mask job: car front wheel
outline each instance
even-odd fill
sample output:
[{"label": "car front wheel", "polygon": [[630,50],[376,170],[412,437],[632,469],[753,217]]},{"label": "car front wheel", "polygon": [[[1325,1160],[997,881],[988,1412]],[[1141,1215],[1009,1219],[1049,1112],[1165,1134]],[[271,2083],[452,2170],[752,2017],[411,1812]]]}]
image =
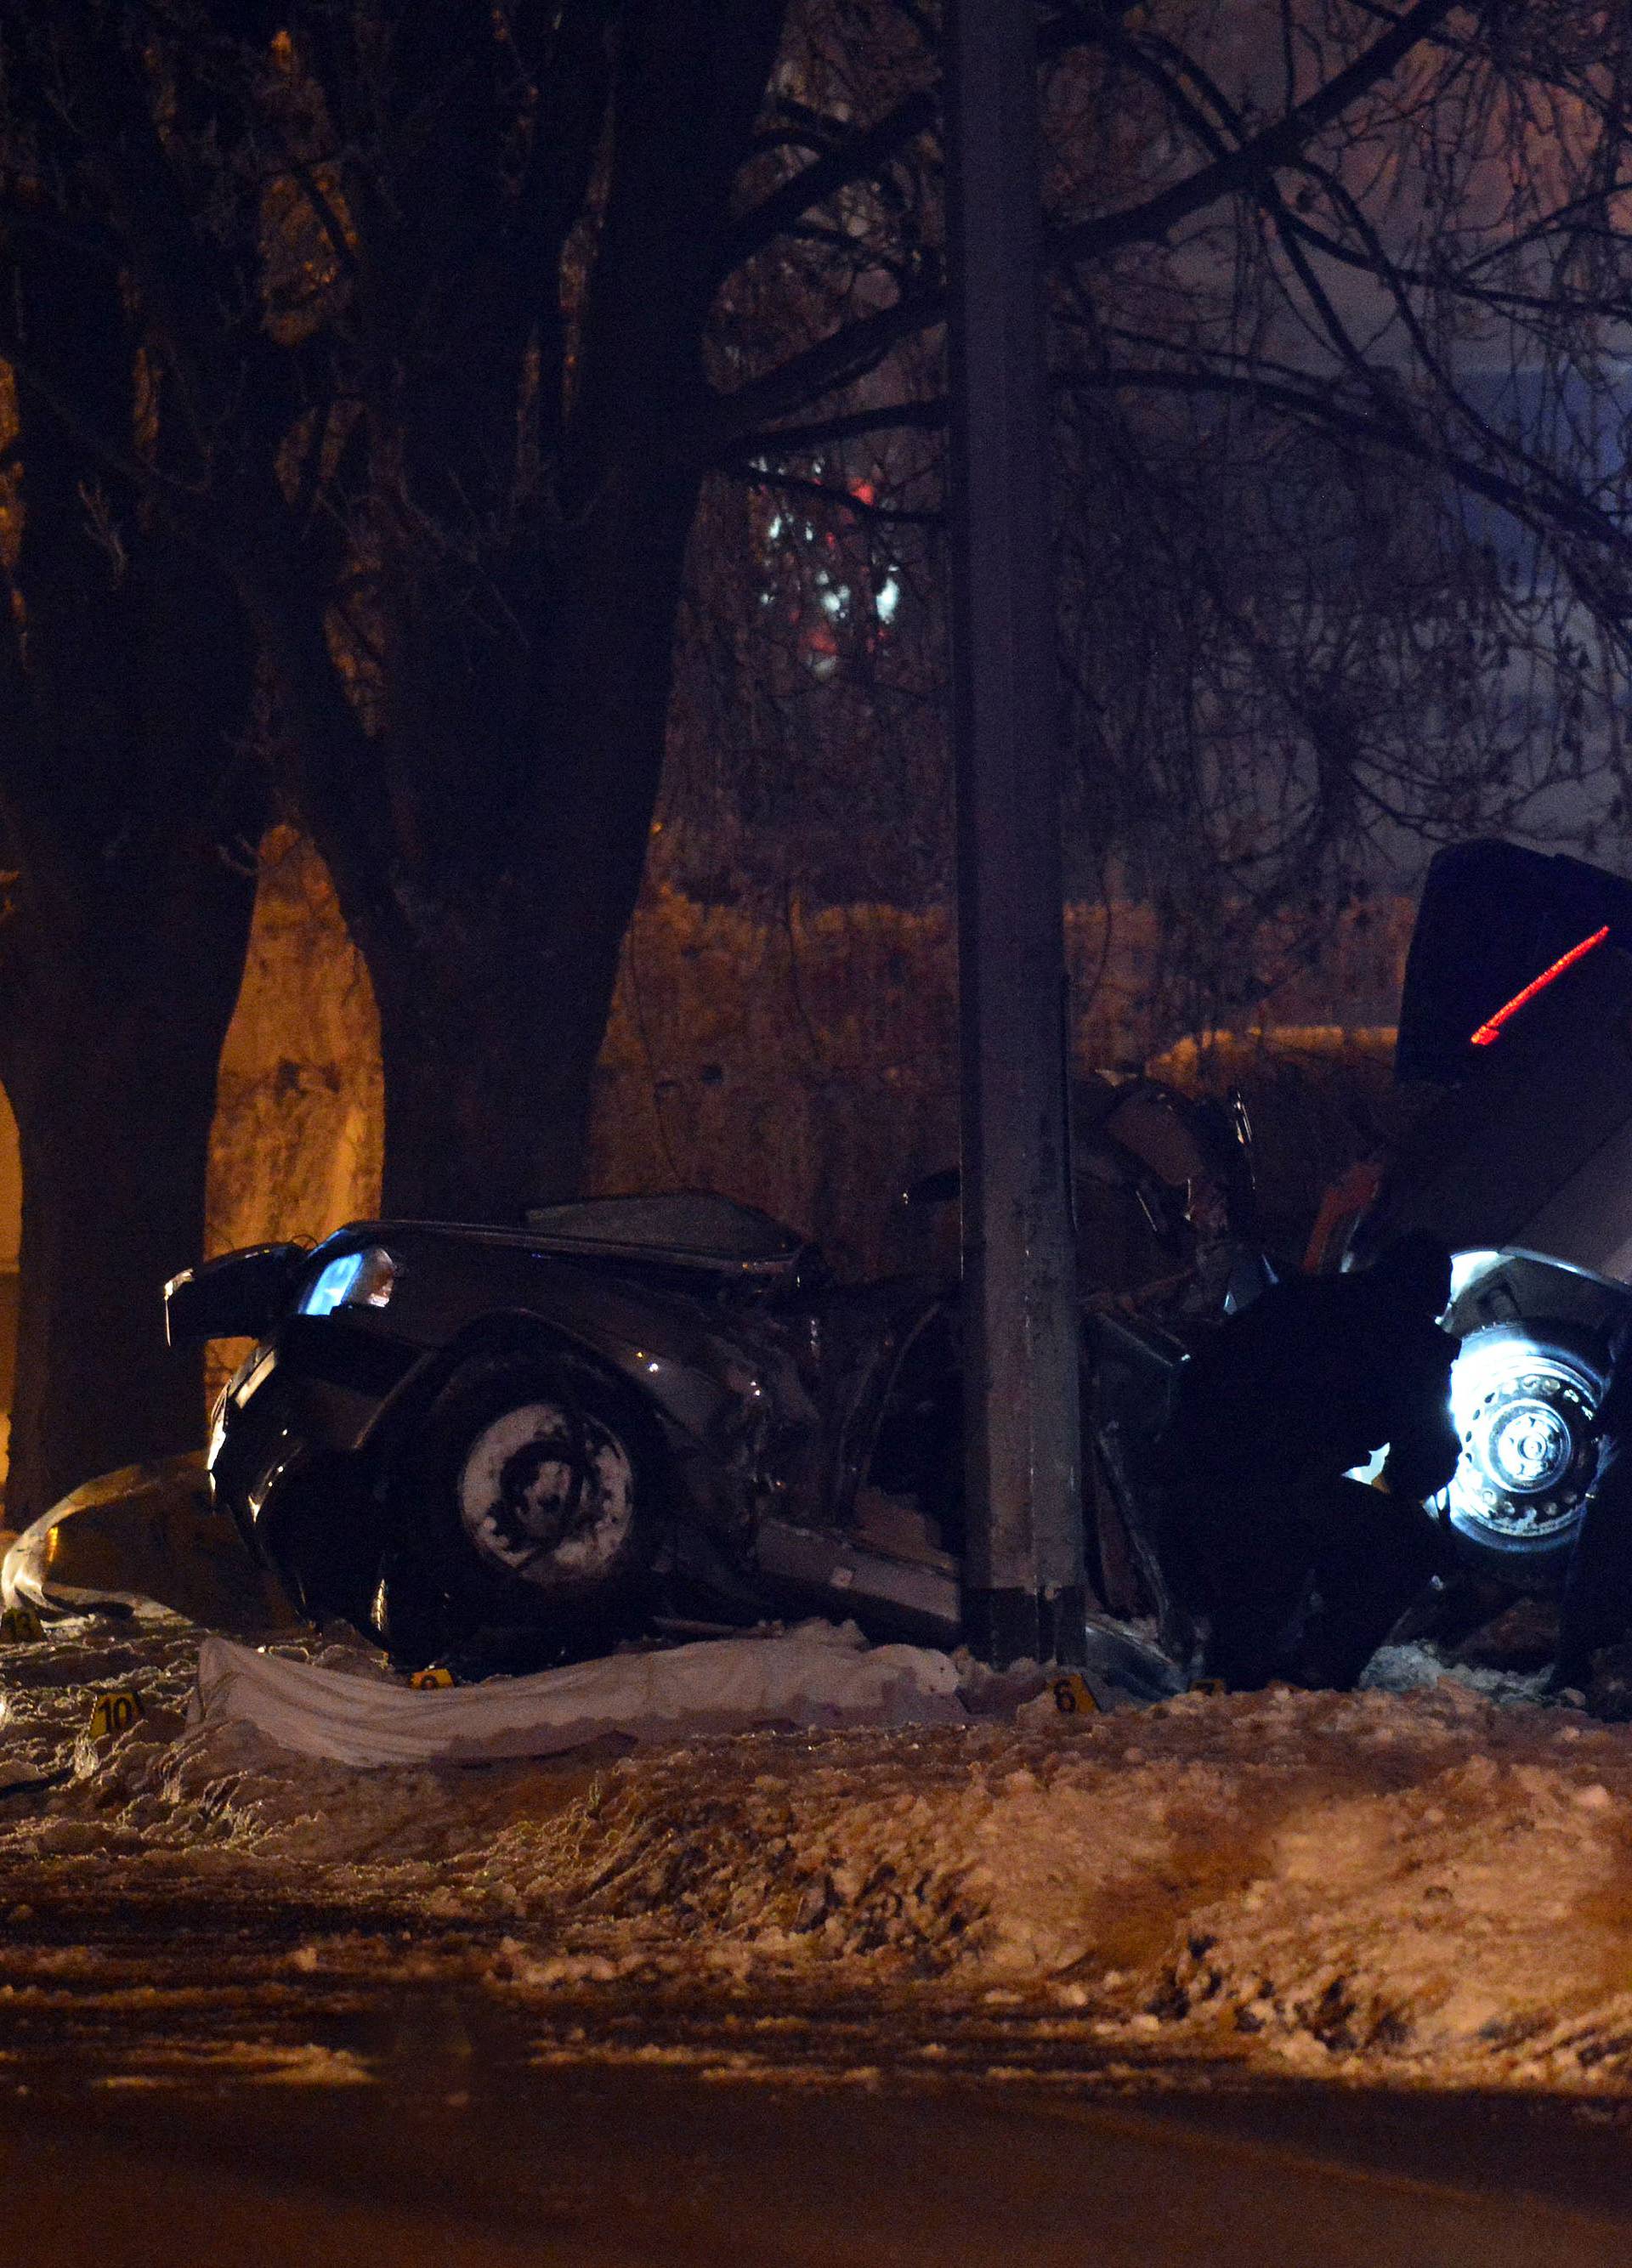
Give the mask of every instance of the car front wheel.
[{"label": "car front wheel", "polygon": [[469,1645],[486,1634],[527,1633],[531,1651],[558,1660],[594,1653],[639,1624],[650,1555],[650,1521],[636,1452],[605,1384],[567,1359],[514,1352],[470,1358],[453,1374],[431,1405],[402,1462],[375,1615],[378,1636],[405,1659]]}]

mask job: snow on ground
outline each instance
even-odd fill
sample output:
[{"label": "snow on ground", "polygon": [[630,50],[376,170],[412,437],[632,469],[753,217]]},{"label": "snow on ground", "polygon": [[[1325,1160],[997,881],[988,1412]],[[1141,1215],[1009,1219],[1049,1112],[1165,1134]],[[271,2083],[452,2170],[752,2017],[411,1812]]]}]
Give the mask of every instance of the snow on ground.
[{"label": "snow on ground", "polygon": [[[425,1962],[454,1924],[486,1988],[544,2011],[570,1993],[749,1994],[765,2011],[822,2000],[933,2014],[999,2009],[1101,2056],[1155,2051],[1352,2079],[1632,2090],[1632,1731],[1533,1703],[1512,1677],[1447,1678],[1421,1653],[1379,1659],[1377,1690],[1180,1697],[1150,1709],[1061,1718],[1048,1698],[962,1726],[740,1735],[639,1748],[620,1742],[543,1763],[357,1770],[293,1755],[242,1725],[184,1723],[198,1632],[170,1616],[63,1627],[44,1643],[0,1648],[0,1897],[26,1917],[30,1896],[233,1892],[329,1918],[388,1908],[423,1928]],[[121,1740],[94,1749],[83,1732],[95,1687],[139,1688],[149,1714]],[[318,1933],[287,1956],[292,1981],[321,1975],[341,1938]],[[356,1644],[313,1640],[281,1650],[378,1675]],[[7,1992],[52,1952],[7,1948]],[[57,1770],[72,1773],[55,1787],[21,1787]]]}]

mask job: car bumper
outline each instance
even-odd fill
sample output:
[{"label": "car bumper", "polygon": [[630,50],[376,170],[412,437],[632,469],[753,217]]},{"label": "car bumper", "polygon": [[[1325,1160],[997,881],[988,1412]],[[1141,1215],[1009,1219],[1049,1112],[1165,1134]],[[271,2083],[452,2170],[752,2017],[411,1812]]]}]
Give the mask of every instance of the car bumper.
[{"label": "car bumper", "polygon": [[229,1387],[212,1429],[208,1473],[214,1504],[231,1516],[250,1550],[279,1576],[303,1612],[349,1610],[368,1558],[373,1527],[371,1443],[388,1409],[425,1358],[420,1349],[322,1321],[294,1318],[254,1355]]}]

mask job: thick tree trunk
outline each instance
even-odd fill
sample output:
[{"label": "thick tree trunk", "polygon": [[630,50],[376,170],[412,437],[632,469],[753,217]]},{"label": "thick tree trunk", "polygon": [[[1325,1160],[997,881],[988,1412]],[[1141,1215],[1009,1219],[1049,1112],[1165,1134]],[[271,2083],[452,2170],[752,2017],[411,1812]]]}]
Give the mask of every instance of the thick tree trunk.
[{"label": "thick tree trunk", "polygon": [[[776,60],[786,0],[676,0],[673,5],[559,11],[527,131],[495,140],[495,53],[449,80],[441,33],[397,44],[383,88],[414,130],[353,154],[356,284],[335,334],[358,417],[345,460],[369,568],[369,698],[336,663],[327,616],[331,578],[309,572],[306,536],[267,466],[242,482],[215,532],[277,684],[294,803],[329,867],[379,1002],[386,1096],[384,1208],[392,1213],[505,1220],[580,1183],[594,1073],[661,778],[682,566],[698,490],[697,414],[706,398],[702,355],[739,173]],[[407,160],[441,145],[421,128],[434,114],[454,162]],[[524,195],[510,194],[515,151],[533,145]],[[593,255],[575,246],[579,219],[594,210]],[[562,284],[570,274],[577,315],[564,324]]]},{"label": "thick tree trunk", "polygon": [[365,917],[353,924],[379,1001],[386,1108],[383,1210],[397,1216],[517,1221],[528,1206],[576,1194],[582,1179],[595,1063],[604,1037],[624,939],[639,893],[663,759],[683,552],[696,504],[696,476],[667,470],[603,495],[576,556],[566,600],[550,625],[537,711],[551,739],[535,756],[518,750],[516,769],[536,777],[502,854],[404,939],[374,933]]},{"label": "thick tree trunk", "polygon": [[18,1361],[5,1506],[13,1526],[36,1516],[69,1489],[113,1466],[200,1444],[203,1435],[201,1359],[166,1351],[159,1293],[165,1278],[202,1256],[207,1156],[219,1056],[240,979],[254,900],[254,874],[223,848],[259,836],[264,788],[242,745],[249,724],[255,661],[244,625],[217,569],[122,500],[111,560],[95,532],[77,453],[52,420],[25,428],[24,536],[18,577],[25,605],[0,646],[0,808],[14,899],[0,928],[0,1070],[19,1129],[23,1172]]},{"label": "thick tree trunk", "polygon": [[457,954],[433,946],[387,972],[374,964],[387,1104],[382,1209],[390,1216],[496,1221],[516,1226],[528,1205],[572,1193],[579,1184],[587,1138],[591,1076],[602,1036],[619,939],[579,932],[565,954],[550,954],[548,912],[528,907],[508,926],[467,933]]},{"label": "thick tree trunk", "polygon": [[18,1125],[24,1179],[18,1363],[6,1496],[7,1524],[20,1527],[85,1478],[122,1464],[199,1446],[203,1437],[201,1353],[166,1348],[160,1296],[163,1282],[202,1256],[206,1173],[218,1058],[240,979],[254,886],[218,864],[170,878],[168,891],[147,907],[144,929],[121,946],[94,926],[90,940],[55,938],[11,998],[0,1065]]},{"label": "thick tree trunk", "polygon": [[[164,1278],[201,1256],[207,1158],[220,1049],[240,983],[254,898],[253,875],[222,854],[260,835],[265,786],[247,750],[256,661],[245,622],[220,570],[196,539],[156,512],[128,458],[140,446],[168,494],[185,495],[198,469],[181,405],[155,378],[130,302],[131,275],[90,227],[8,239],[6,290],[32,364],[18,372],[17,491],[0,636],[0,825],[11,886],[0,932],[0,1071],[18,1125],[24,1175],[18,1359],[5,1512],[14,1526],[36,1517],[68,1490],[108,1468],[202,1443],[201,1358],[166,1351],[159,1295]],[[95,438],[125,436],[110,464]]]}]

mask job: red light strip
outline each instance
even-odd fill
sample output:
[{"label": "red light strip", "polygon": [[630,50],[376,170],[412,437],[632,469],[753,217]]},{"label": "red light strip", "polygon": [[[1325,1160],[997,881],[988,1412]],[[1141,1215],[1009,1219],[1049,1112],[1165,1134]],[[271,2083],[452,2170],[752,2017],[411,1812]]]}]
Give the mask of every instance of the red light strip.
[{"label": "red light strip", "polygon": [[1471,1035],[1472,1044],[1481,1047],[1492,1044],[1508,1020],[1538,995],[1610,936],[1610,925],[1605,925],[1577,944],[1513,997]]}]

